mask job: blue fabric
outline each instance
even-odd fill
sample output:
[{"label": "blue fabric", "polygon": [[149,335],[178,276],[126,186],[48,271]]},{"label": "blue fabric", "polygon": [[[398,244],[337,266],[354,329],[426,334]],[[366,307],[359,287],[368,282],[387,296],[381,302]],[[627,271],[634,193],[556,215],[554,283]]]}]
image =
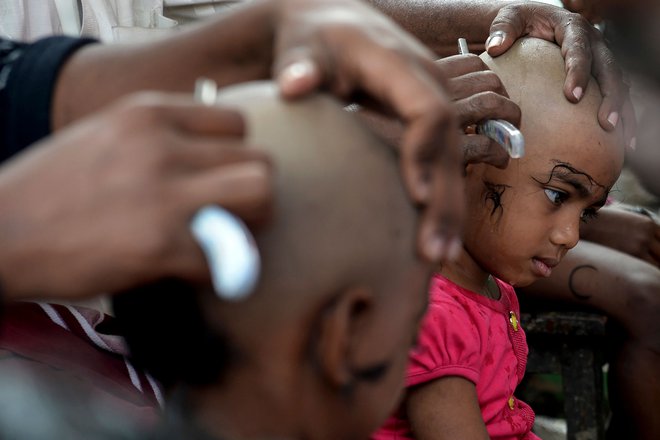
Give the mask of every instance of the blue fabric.
[{"label": "blue fabric", "polygon": [[0,162],[5,160],[51,133],[51,119],[50,114],[54,88],[60,70],[69,56],[84,45],[95,42],[95,40],[59,36],[46,38],[30,44],[0,39]]}]

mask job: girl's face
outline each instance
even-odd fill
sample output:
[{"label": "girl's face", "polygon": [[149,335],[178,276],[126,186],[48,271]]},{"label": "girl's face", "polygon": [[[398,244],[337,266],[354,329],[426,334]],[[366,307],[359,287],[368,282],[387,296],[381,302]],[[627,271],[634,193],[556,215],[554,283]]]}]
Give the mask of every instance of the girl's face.
[{"label": "girl's face", "polygon": [[620,173],[622,162],[622,149],[600,130],[588,134],[585,129],[560,133],[538,129],[525,131],[527,147],[526,156],[519,160],[512,160],[507,169],[501,170],[485,165],[469,166],[467,172],[467,219],[464,235],[465,248],[473,260],[484,270],[516,286],[527,285],[542,277],[549,277],[553,268],[578,241],[580,222],[587,222],[597,214],[597,210],[605,203],[609,190]]}]

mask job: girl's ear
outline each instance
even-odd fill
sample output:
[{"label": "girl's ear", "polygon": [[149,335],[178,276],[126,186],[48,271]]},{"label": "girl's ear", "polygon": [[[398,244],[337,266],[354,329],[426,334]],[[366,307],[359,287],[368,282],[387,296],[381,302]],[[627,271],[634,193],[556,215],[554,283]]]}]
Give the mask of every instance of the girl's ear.
[{"label": "girl's ear", "polygon": [[352,286],[343,289],[333,303],[320,314],[318,326],[318,332],[315,347],[312,347],[320,372],[324,380],[332,386],[342,390],[350,388],[355,380],[353,367],[355,358],[357,357],[356,348],[365,344],[356,343],[361,337],[361,333],[366,326],[362,324],[374,307],[374,294],[372,289],[361,286]]}]

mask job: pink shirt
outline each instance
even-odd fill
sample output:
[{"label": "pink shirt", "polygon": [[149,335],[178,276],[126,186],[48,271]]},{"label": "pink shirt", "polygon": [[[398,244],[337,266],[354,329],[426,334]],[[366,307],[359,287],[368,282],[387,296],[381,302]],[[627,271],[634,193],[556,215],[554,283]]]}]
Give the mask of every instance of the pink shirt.
[{"label": "pink shirt", "polygon": [[[513,397],[515,389],[522,379],[525,371],[528,350],[525,335],[519,324],[519,304],[513,287],[497,279],[501,294],[500,300],[493,300],[463,288],[440,275],[434,275],[431,285],[428,310],[421,327],[418,346],[411,354],[406,383],[408,388],[448,376],[460,376],[475,384],[482,416],[491,439],[539,439],[531,431],[534,420],[534,413],[528,405]],[[400,408],[371,439],[377,440],[410,439],[414,437],[404,413]]]}]

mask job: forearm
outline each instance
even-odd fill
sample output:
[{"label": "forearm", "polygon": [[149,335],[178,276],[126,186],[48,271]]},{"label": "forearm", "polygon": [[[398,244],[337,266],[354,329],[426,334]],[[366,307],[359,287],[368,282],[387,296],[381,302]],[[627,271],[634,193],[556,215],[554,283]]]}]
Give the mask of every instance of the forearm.
[{"label": "forearm", "polygon": [[[651,215],[643,215],[644,210],[637,212],[634,207],[627,207],[623,205],[607,207],[600,210],[598,217],[581,226],[580,231],[581,239],[600,244],[648,261],[657,264],[657,257],[660,250],[660,227]],[[652,254],[655,258],[649,258]]]},{"label": "forearm", "polygon": [[476,52],[483,50],[485,41],[489,34],[489,27],[500,8],[513,2],[509,1],[463,0],[370,0],[370,2],[395,20],[403,27],[414,35],[439,55],[444,56],[457,54],[457,39],[461,37],[466,38],[470,46],[471,51]]},{"label": "forearm", "polygon": [[52,119],[54,128],[60,128],[120,97],[139,90],[155,90],[181,92],[192,92],[195,80],[203,76],[211,78],[221,86],[238,82],[268,78],[272,63],[274,34],[272,2],[255,2],[196,27],[153,42],[122,45],[96,45],[77,51],[61,72],[54,98]]}]

